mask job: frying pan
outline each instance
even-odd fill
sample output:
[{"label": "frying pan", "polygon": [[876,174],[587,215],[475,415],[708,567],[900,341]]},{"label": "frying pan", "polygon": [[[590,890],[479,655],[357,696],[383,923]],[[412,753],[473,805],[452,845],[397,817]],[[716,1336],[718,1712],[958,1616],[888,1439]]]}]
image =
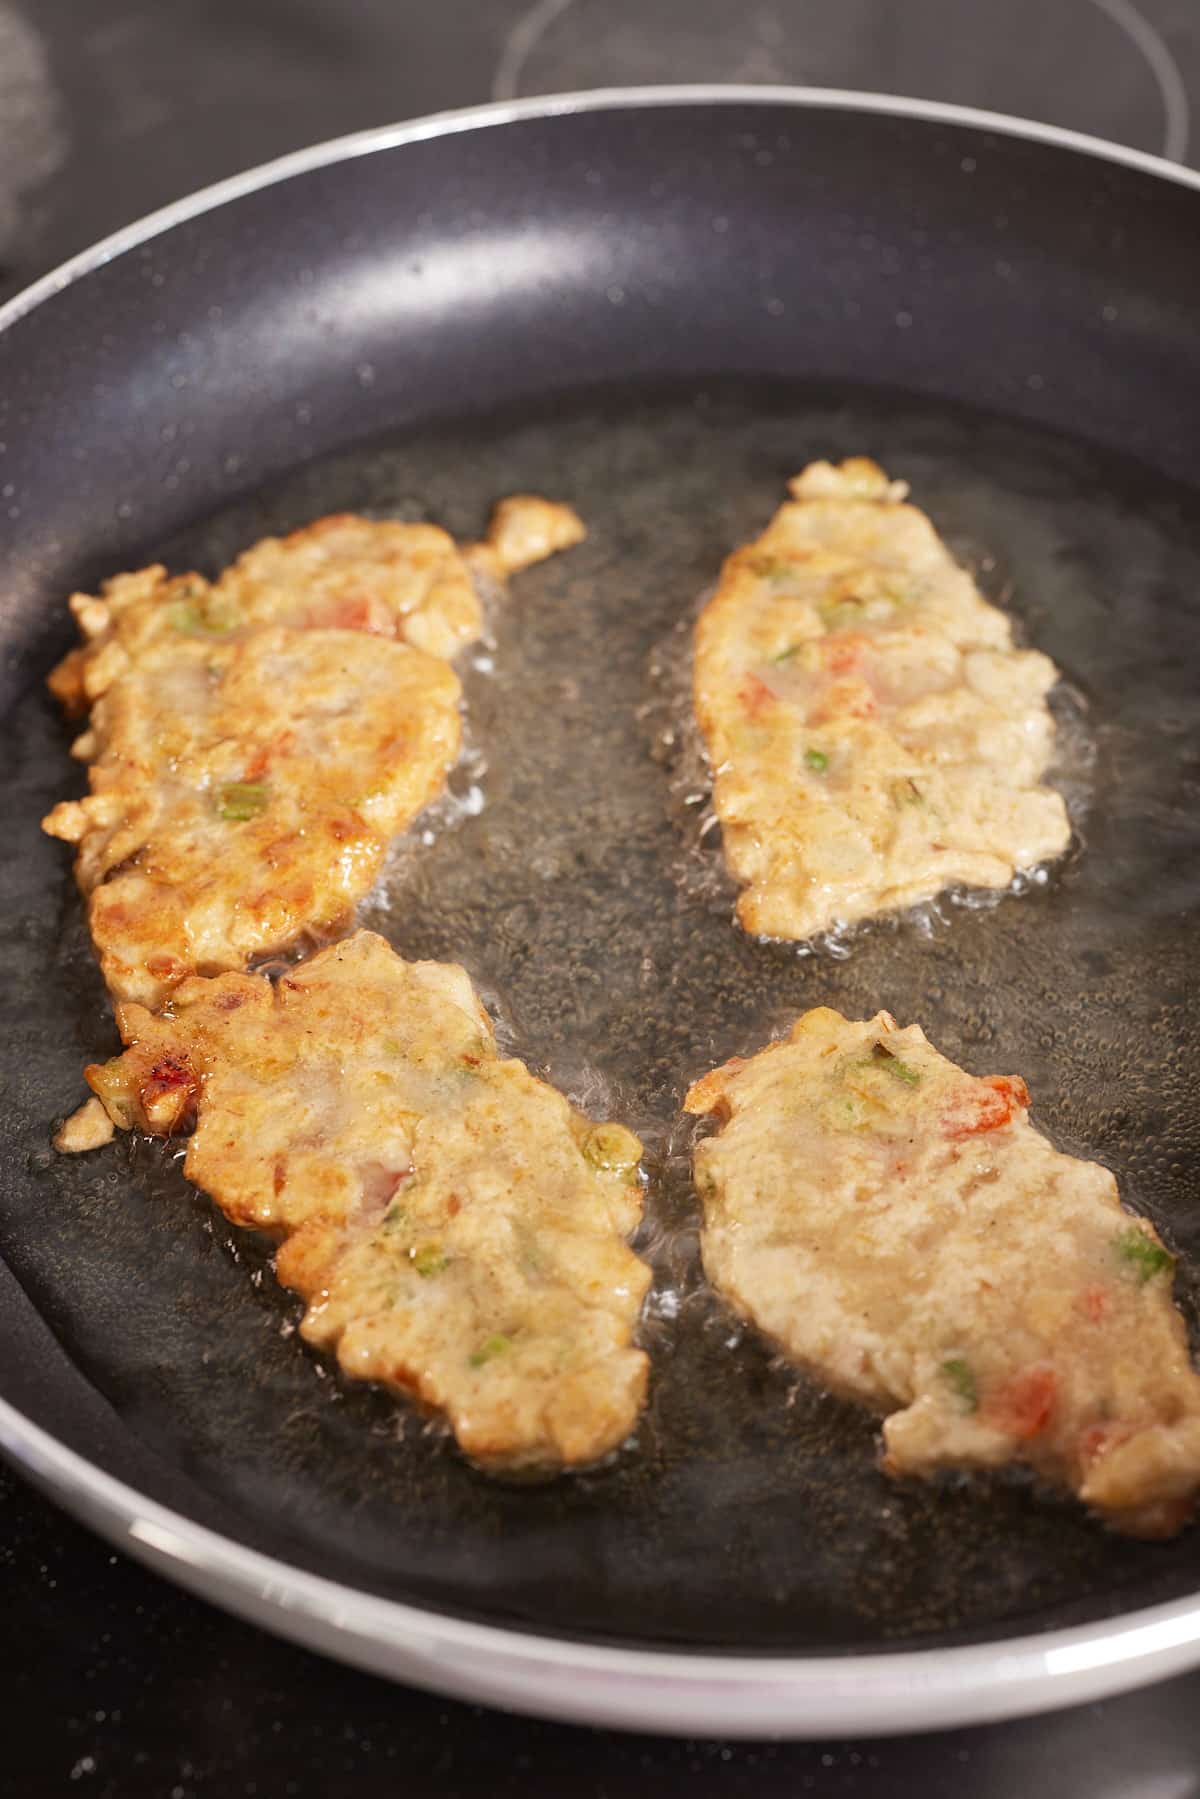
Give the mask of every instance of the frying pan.
[{"label": "frying pan", "polygon": [[[116,236],[43,281],[0,313],[0,485],[6,853],[1,879],[0,1442],[29,1477],[135,1555],[266,1626],[396,1677],[549,1715],[686,1732],[846,1734],[995,1718],[1113,1692],[1200,1660],[1200,1533],[1153,1546],[1113,1539],[1066,1501],[1013,1478],[897,1487],[878,1471],[874,1423],[788,1373],[703,1289],[678,1099],[688,1079],[818,1002],[918,1019],[956,1060],[1029,1076],[1037,1122],[1067,1149],[1104,1159],[1183,1256],[1180,1301],[1194,1322],[1199,1240],[1195,935],[1197,609],[1200,604],[1200,176],[1112,146],[980,113],[834,92],[682,89],[587,95],[446,116],[335,142],[214,188]],[[39,815],[80,781],[40,683],[67,640],[64,594],[152,557],[212,572],[251,539],[341,507],[439,519],[463,536],[511,489],[551,491],[589,518],[588,544],[524,577],[494,620],[495,646],[466,671],[472,750],[428,843],[414,837],[365,913],[404,953],[464,960],[520,1053],[585,1104],[629,1118],[649,1144],[652,1398],[636,1439],[608,1468],[523,1489],[484,1480],[438,1434],[379,1394],[342,1385],[295,1340],[295,1304],[269,1280],[265,1251],[225,1230],[164,1149],[125,1141],[84,1159],[54,1157],[49,1134],[80,1096],[79,1067],[115,1042],[61,849],[38,834]],[[990,905],[944,902],[813,955],[736,932],[684,718],[687,626],[726,549],[758,530],[803,461],[857,451],[883,460],[1068,679],[1061,697],[1076,848],[1046,879]]]}]

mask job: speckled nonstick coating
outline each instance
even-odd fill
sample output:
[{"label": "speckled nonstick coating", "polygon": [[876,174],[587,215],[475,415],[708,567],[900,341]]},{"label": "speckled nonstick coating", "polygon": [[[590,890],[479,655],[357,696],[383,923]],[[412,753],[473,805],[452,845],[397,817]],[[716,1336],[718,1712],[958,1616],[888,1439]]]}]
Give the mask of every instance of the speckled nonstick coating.
[{"label": "speckled nonstick coating", "polygon": [[[898,118],[700,106],[540,120],[404,146],[306,174],[180,225],[45,302],[1,336],[5,802],[1,888],[0,1393],[111,1472],[237,1539],[348,1583],[458,1614],[597,1640],[769,1652],[961,1642],[1097,1618],[1197,1588],[1200,1532],[1160,1546],[1114,1540],[1068,1503],[1009,1480],[897,1486],[878,1473],[873,1421],[789,1375],[699,1287],[680,1097],[689,1079],[816,1002],[920,1020],[943,1051],[980,1072],[1024,1072],[1038,1123],[1065,1147],[1104,1159],[1185,1259],[1179,1288],[1191,1315],[1200,1256],[1196,898],[1200,506],[1200,340],[1186,316],[1200,285],[1197,196],[1069,151]],[[150,557],[211,571],[252,538],[345,507],[432,517],[467,536],[509,490],[538,489],[578,505],[591,527],[587,545],[520,578],[496,621],[495,671],[466,670],[472,744],[487,763],[484,810],[404,852],[366,918],[407,955],[462,959],[498,1009],[515,1050],[581,1100],[629,1118],[651,1148],[646,1243],[659,1275],[647,1332],[653,1392],[635,1442],[606,1470],[525,1489],[487,1481],[389,1398],[342,1383],[291,1334],[297,1307],[273,1285],[264,1255],[183,1183],[176,1152],[124,1143],[80,1160],[51,1154],[52,1126],[81,1097],[80,1066],[115,1044],[63,847],[39,835],[39,815],[81,782],[39,678],[68,640],[65,591]],[[1081,846],[1045,886],[996,905],[864,929],[843,958],[750,942],[730,924],[732,893],[681,794],[662,735],[680,721],[649,668],[733,545],[762,527],[790,473],[813,456],[857,451],[884,461],[1083,694],[1095,757]]]}]

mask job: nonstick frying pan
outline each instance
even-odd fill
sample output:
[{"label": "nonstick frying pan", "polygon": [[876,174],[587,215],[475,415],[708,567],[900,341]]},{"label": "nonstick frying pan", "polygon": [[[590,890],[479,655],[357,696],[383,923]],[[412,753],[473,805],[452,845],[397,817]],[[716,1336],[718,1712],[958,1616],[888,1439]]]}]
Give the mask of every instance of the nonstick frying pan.
[{"label": "nonstick frying pan", "polygon": [[[63,1503],[180,1581],[283,1632],[392,1675],[546,1714],[691,1732],[863,1733],[1003,1716],[1112,1692],[1200,1660],[1200,1532],[1166,1545],[1124,1542],[1017,1478],[896,1487],[878,1471],[873,1422],[790,1375],[703,1290],[679,1099],[689,1078],[815,1003],[895,1011],[975,1070],[1025,1072],[1040,1125],[1066,1148],[1106,1160],[1184,1258],[1179,1297],[1193,1320],[1200,1241],[1195,962],[1200,543],[1200,177],[1110,145],[956,109],[827,92],[716,89],[593,95],[452,115],[327,145],[187,200],[76,260],[0,313],[0,491],[6,844],[1,887],[0,1442],[15,1462]],[[48,1139],[81,1094],[79,1067],[115,1043],[61,848],[39,835],[38,817],[79,780],[40,682],[68,639],[64,595],[149,558],[212,572],[252,538],[342,507],[435,518],[468,536],[497,494],[551,491],[589,518],[588,544],[524,577],[495,619],[495,648],[466,671],[472,749],[432,838],[405,846],[365,916],[405,953],[465,960],[519,1052],[583,1102],[630,1118],[649,1144],[652,1400],[636,1440],[607,1469],[533,1488],[490,1483],[383,1395],[344,1386],[300,1346],[261,1249],[223,1229],[162,1148],[124,1142],[87,1158],[55,1158]],[[736,932],[682,705],[687,623],[727,549],[760,528],[802,462],[859,451],[883,460],[1068,678],[1061,699],[1076,847],[1043,881],[988,905],[945,902],[812,955]]]}]

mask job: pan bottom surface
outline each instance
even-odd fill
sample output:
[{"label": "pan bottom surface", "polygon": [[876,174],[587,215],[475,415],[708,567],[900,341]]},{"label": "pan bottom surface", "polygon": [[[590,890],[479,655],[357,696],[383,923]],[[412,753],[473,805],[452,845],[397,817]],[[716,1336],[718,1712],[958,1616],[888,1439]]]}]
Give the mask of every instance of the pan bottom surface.
[{"label": "pan bottom surface", "polygon": [[[1192,1323],[1200,1249],[1195,942],[1198,754],[1192,724],[1200,648],[1200,512],[1194,494],[1063,437],[893,394],[727,384],[561,396],[539,414],[438,422],[316,462],[144,554],[211,574],[254,538],[342,508],[435,519],[465,537],[477,533],[495,496],[537,490],[575,503],[591,529],[586,545],[519,578],[465,672],[471,748],[447,801],[405,841],[362,916],[406,955],[463,961],[497,1012],[504,1041],[585,1107],[625,1118],[647,1141],[651,1177],[642,1245],[657,1269],[644,1337],[655,1364],[650,1404],[634,1441],[605,1469],[540,1486],[505,1487],[470,1470],[441,1433],[380,1394],[343,1383],[294,1336],[298,1307],[273,1284],[264,1248],[233,1234],[181,1177],[179,1149],[126,1141],[81,1159],[55,1157],[49,1136],[81,1095],[80,1066],[116,1045],[62,849],[39,835],[40,814],[79,785],[49,700],[31,692],[5,722],[12,852],[2,868],[3,1138],[17,1174],[0,1199],[0,1251],[34,1305],[112,1413],[111,1471],[132,1439],[171,1472],[173,1503],[221,1506],[224,1526],[252,1546],[356,1587],[457,1615],[597,1641],[792,1654],[972,1641],[1097,1619],[1193,1591],[1200,1573],[1198,1533],[1163,1546],[1123,1541],[1017,1477],[897,1486],[878,1472],[875,1422],[793,1375],[702,1288],[680,1096],[696,1073],[760,1043],[811,1004],[920,1021],[941,1049],[977,1072],[1023,1072],[1037,1124],[1064,1148],[1106,1162],[1183,1258],[1177,1291]],[[687,625],[727,551],[759,531],[806,460],[869,453],[900,478],[985,587],[1064,671],[1065,772],[1078,844],[1044,881],[984,904],[948,900],[807,953],[739,933],[685,714]]]}]

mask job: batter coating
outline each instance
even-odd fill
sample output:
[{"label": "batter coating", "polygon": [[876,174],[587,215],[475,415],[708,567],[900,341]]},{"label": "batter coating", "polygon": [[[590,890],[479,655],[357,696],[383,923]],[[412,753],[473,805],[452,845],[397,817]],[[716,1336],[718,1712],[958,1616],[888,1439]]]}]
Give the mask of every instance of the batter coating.
[{"label": "batter coating", "polygon": [[792,495],[758,540],[731,555],[695,632],[694,701],[714,774],[714,800],[729,870],[744,888],[737,903],[738,920],[751,933],[792,940],[928,898],[950,884],[1003,888],[1015,874],[1063,851],[1071,834],[1063,799],[1039,783],[1053,748],[1054,726],[1044,698],[1059,676],[1044,654],[1014,650],[1009,619],[983,600],[967,572],[956,564],[923,513],[903,502],[907,489],[865,458],[813,464],[791,483]]},{"label": "batter coating", "polygon": [[1111,1172],[1057,1151],[1027,1121],[1028,1092],[1019,1077],[974,1078],[937,1053],[916,1025],[901,1030],[886,1012],[859,1023],[820,1007],[797,1020],[789,1038],[744,1061],[735,1059],[695,1083],[685,1109],[721,1120],[721,1131],[697,1145],[693,1168],[704,1211],[703,1260],[711,1282],[791,1358],[832,1389],[884,1413],[885,1469],[899,1476],[1018,1462],[1075,1493],[1114,1529],[1146,1537],[1172,1534],[1190,1517],[1200,1485],[1200,1387],[1171,1290],[1174,1262],[1149,1223],[1124,1211]]},{"label": "batter coating", "polygon": [[277,1277],[306,1300],[303,1337],[333,1354],[350,1377],[380,1382],[446,1414],[465,1453],[491,1469],[549,1471],[597,1460],[630,1432],[644,1398],[648,1363],[631,1341],[651,1273],[623,1241],[640,1219],[639,1140],[618,1124],[592,1124],[517,1061],[500,1059],[488,1019],[460,966],[402,962],[378,936],[362,931],[291,970],[276,983],[241,973],[188,981],[175,991],[169,1018],[126,1003],[116,1008],[125,1054],[86,1073],[115,1123],[168,1135],[195,1123],[184,1166],[232,1221],[278,1238]]},{"label": "batter coating", "polygon": [[189,972],[215,973],[284,947],[305,929],[328,930],[345,921],[378,874],[390,842],[441,789],[460,747],[459,680],[446,662],[399,643],[348,631],[268,628],[222,643],[178,644],[170,660],[128,669],[95,704],[89,737],[91,795],[59,804],[44,822],[51,834],[79,844],[76,868],[105,982],[115,997],[157,1007]]}]

